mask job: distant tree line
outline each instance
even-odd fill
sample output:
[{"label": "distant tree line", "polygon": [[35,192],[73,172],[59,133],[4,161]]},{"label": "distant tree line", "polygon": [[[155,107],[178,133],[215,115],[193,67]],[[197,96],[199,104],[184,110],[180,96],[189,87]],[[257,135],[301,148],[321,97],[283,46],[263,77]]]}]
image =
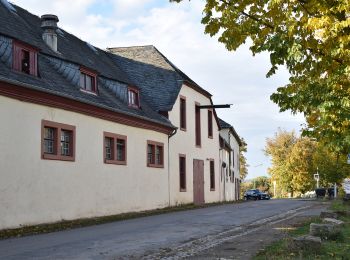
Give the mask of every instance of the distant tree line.
[{"label": "distant tree line", "polygon": [[293,131],[289,132],[285,130],[279,129],[272,138],[266,138],[265,154],[271,158],[271,167],[267,170],[271,177],[271,183],[276,183],[276,192],[278,196],[284,196],[288,193],[292,196],[312,190],[316,187],[316,182],[314,179],[314,174],[319,173],[320,179],[319,183],[321,187],[326,187],[335,183],[340,184],[344,178],[350,176],[350,166],[347,164],[346,155],[329,149],[329,146],[308,137],[299,136]]}]

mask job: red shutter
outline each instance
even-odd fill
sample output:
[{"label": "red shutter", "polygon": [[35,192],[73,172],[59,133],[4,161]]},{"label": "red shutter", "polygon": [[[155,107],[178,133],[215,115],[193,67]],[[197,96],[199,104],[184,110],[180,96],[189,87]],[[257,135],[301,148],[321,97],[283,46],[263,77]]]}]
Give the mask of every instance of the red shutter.
[{"label": "red shutter", "polygon": [[36,76],[37,76],[37,53],[32,51],[30,51],[30,74]]},{"label": "red shutter", "polygon": [[13,44],[13,69],[19,71],[21,71],[21,48],[19,47],[15,44]]}]

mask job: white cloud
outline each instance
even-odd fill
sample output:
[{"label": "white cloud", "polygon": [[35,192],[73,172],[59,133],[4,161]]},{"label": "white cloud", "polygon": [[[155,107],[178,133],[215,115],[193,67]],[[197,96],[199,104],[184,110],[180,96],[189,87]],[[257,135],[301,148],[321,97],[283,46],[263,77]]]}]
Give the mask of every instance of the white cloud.
[{"label": "white cloud", "polygon": [[[173,62],[195,81],[214,95],[214,103],[233,103],[233,108],[226,110],[218,110],[219,116],[233,125],[239,134],[244,137],[248,144],[248,152],[247,157],[249,165],[255,165],[263,163],[263,167],[251,167],[250,176],[265,174],[270,161],[262,153],[265,143],[265,137],[272,136],[279,126],[290,130],[294,128],[298,130],[303,120],[301,115],[294,117],[289,113],[278,113],[278,107],[270,101],[269,97],[277,88],[288,82],[288,73],[283,69],[271,78],[266,79],[265,75],[269,68],[269,54],[261,54],[253,57],[247,46],[243,46],[233,53],[228,52],[222,44],[218,43],[216,37],[212,38],[204,34],[204,27],[200,22],[204,1],[185,1],[179,4],[164,4],[157,6],[156,0],[80,0],[76,1],[64,0],[57,1],[29,0],[14,0],[16,4],[40,16],[46,13],[57,14],[60,20],[59,25],[64,29],[70,32],[100,48],[122,46],[153,44]],[[100,13],[97,9],[92,13],[89,9],[98,4],[106,6],[112,10],[112,14]]]}]

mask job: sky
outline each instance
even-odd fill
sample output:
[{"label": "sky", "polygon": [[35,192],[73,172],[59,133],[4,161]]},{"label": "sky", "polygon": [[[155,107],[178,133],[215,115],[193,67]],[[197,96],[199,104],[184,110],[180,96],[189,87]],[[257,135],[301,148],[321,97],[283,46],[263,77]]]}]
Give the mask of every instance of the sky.
[{"label": "sky", "polygon": [[269,53],[260,54],[253,57],[247,45],[243,45],[236,52],[230,52],[225,49],[224,45],[218,42],[216,37],[212,38],[204,33],[204,27],[201,23],[202,12],[205,2],[200,0],[184,1],[180,4],[170,3],[166,0],[28,0],[13,0],[11,2],[39,16],[46,14],[56,14],[59,19],[58,26],[99,48],[150,45],[154,45],[170,60],[193,80],[212,94],[214,104],[234,104],[230,109],[217,109],[218,116],[233,126],[239,135],[245,139],[248,145],[248,151],[246,155],[249,166],[247,179],[267,174],[267,169],[270,165],[270,159],[265,156],[263,151],[267,137],[272,137],[278,128],[299,131],[304,121],[302,115],[293,116],[290,112],[279,113],[279,107],[270,100],[270,95],[279,87],[288,83],[288,72],[282,67],[272,78],[266,78],[266,74],[269,69]]}]

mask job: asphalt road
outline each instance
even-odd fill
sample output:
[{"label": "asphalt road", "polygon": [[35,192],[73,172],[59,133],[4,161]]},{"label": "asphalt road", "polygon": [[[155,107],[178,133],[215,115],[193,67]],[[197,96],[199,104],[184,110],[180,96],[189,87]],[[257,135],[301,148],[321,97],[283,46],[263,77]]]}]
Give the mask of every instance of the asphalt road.
[{"label": "asphalt road", "polygon": [[258,223],[267,219],[295,209],[311,206],[315,202],[298,200],[271,200],[267,201],[254,201],[237,204],[232,204],[158,215],[82,228],[46,234],[4,240],[0,240],[0,259],[118,259],[139,258],[180,246],[194,240],[213,235],[254,223]]}]

